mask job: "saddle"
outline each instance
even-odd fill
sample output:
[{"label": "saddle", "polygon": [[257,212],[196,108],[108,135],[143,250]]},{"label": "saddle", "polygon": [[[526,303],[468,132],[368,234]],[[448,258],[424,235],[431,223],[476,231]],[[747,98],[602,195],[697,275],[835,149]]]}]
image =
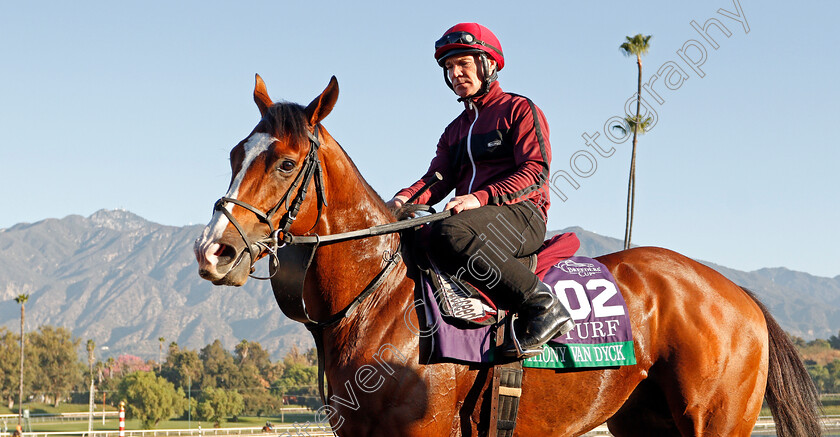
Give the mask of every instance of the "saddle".
[{"label": "saddle", "polygon": [[[468,281],[444,273],[434,261],[423,254],[425,267],[420,267],[425,280],[429,281],[431,288],[435,291],[434,296],[440,309],[442,317],[452,324],[467,329],[478,326],[496,325],[501,319],[503,314],[492,299]],[[537,254],[531,254],[517,259],[522,264],[534,274],[537,264]]]},{"label": "saddle", "polygon": [[[466,278],[449,276],[425,252],[415,249],[419,246],[415,243],[410,246],[416,250],[412,250],[412,257],[421,274],[421,280],[427,282],[440,309],[441,317],[449,323],[463,329],[468,329],[481,326],[496,325],[503,317],[496,303],[479,288],[471,284]],[[574,255],[581,244],[574,233],[562,233],[554,236],[548,240],[535,252],[515,259],[541,278],[549,268],[557,263]]]},{"label": "saddle", "polygon": [[[508,315],[478,288],[464,280],[447,275],[425,254],[415,250],[413,254],[421,274],[420,288],[430,286],[434,293],[434,299],[441,317],[451,325],[466,329],[477,327],[489,327],[492,338],[488,339],[492,344],[491,351],[500,350],[515,339],[511,338],[509,326],[513,315]],[[492,372],[488,432],[488,437],[511,437],[515,428],[519,399],[522,393],[522,383],[523,369],[522,361],[498,355],[491,358]],[[546,241],[538,251],[517,259],[521,263],[538,276],[557,262],[574,255],[580,244],[576,236],[571,233],[557,235]]]}]

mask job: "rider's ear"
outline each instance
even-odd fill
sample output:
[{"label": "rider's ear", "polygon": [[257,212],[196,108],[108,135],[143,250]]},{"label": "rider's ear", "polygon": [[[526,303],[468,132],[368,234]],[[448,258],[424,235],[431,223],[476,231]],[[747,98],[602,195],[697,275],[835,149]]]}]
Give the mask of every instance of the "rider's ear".
[{"label": "rider's ear", "polygon": [[254,92],[254,100],[260,111],[262,117],[265,115],[268,109],[273,103],[268,95],[265,83],[262,79],[259,74],[256,74],[256,82]]},{"label": "rider's ear", "polygon": [[310,103],[305,110],[307,116],[311,125],[315,125],[325,118],[332,110],[337,100],[339,88],[337,80],[335,76],[332,76],[330,82],[323,92]]}]

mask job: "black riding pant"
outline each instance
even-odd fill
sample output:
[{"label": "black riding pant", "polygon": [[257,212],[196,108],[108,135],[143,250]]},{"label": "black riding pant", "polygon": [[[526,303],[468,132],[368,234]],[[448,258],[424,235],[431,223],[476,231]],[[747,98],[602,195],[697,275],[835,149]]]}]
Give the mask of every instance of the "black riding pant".
[{"label": "black riding pant", "polygon": [[449,275],[466,280],[483,291],[497,304],[504,308],[516,311],[540,280],[524,265],[515,259],[533,253],[542,245],[546,230],[544,219],[534,204],[530,200],[510,205],[489,205],[461,212],[434,224],[428,245],[439,268]]}]

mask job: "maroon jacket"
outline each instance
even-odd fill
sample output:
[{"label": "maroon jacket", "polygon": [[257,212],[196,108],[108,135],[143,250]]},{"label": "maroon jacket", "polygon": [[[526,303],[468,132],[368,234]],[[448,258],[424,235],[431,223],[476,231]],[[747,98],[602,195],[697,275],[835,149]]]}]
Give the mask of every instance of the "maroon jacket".
[{"label": "maroon jacket", "polygon": [[527,98],[513,94],[503,92],[498,82],[493,82],[487,94],[474,100],[474,104],[466,103],[466,108],[445,130],[438,143],[436,154],[423,178],[396,194],[409,197],[419,190],[427,179],[436,172],[440,172],[444,179],[418,198],[417,203],[433,205],[442,200],[454,188],[457,195],[475,194],[481,205],[515,204],[527,199],[539,207],[545,221],[550,203],[548,181],[551,156],[548,125],[543,112]]}]

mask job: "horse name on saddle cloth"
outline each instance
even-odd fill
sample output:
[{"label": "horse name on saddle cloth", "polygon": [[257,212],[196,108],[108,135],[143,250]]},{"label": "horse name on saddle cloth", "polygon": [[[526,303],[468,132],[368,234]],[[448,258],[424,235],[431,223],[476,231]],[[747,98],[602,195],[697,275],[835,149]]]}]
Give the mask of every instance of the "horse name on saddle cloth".
[{"label": "horse name on saddle cloth", "polygon": [[[551,287],[567,307],[576,323],[576,327],[564,336],[556,338],[544,346],[542,354],[523,360],[523,367],[551,368],[559,369],[611,367],[636,364],[631,328],[626,304],[611,274],[603,264],[590,258],[582,257],[571,257],[557,263],[546,270],[540,279]],[[466,329],[447,320],[441,316],[441,308],[430,281],[424,281],[426,318],[429,324],[426,331],[432,333],[435,358],[441,361],[493,362],[493,326],[485,326]],[[447,312],[447,319],[454,315]]]}]

